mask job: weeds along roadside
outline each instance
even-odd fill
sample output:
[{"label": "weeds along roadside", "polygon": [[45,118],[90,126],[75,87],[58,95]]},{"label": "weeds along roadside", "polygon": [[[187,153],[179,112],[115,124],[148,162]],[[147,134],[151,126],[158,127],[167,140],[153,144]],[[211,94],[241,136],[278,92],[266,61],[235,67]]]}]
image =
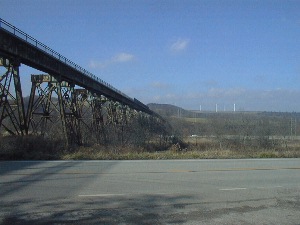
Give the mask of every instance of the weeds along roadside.
[{"label": "weeds along roadside", "polygon": [[0,137],[0,160],[51,160],[81,160],[85,159],[104,160],[143,160],[152,159],[156,160],[163,159],[218,159],[241,158],[300,158],[300,151],[299,147],[295,147],[293,142],[286,146],[286,145],[264,148],[260,148],[257,146],[248,146],[242,147],[229,143],[220,146],[219,142],[213,139],[198,140],[198,143],[186,142],[171,144],[162,146],[159,142],[155,143],[148,143],[144,145],[101,145],[97,144],[89,146],[81,146],[66,150],[62,140],[48,140],[44,138],[33,136],[20,137],[20,136]]},{"label": "weeds along roadside", "polygon": [[46,137],[36,136],[0,136],[0,160],[20,160],[25,159],[29,160],[46,159],[147,159],[174,159],[197,158],[201,159],[210,158],[257,158],[300,157],[300,139],[295,135],[299,133],[296,127],[291,127],[290,120],[290,115],[285,114],[274,116],[269,116],[251,113],[253,114],[240,114],[200,115],[204,118],[193,119],[189,118],[177,118],[171,117],[167,118],[170,122],[173,129],[168,135],[162,136],[156,131],[162,129],[156,125],[151,127],[149,123],[146,123],[146,127],[151,128],[145,130],[145,120],[140,119],[126,128],[122,129],[123,134],[117,129],[108,129],[105,136],[102,137],[101,144],[96,144],[95,138],[81,146],[72,146],[66,150],[64,143],[57,131],[52,135]]}]

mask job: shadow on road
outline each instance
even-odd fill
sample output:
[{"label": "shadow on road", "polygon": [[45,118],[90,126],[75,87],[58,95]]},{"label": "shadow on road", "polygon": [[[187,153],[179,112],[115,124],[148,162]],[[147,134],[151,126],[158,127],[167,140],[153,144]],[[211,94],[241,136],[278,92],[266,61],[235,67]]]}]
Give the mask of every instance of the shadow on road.
[{"label": "shadow on road", "polygon": [[22,204],[28,204],[32,206],[24,212],[19,206],[20,202],[10,202],[9,205],[3,205],[4,210],[14,208],[15,213],[13,212],[5,217],[2,222],[2,225],[15,224],[25,225],[34,224],[40,225],[57,224],[85,224],[92,225],[105,224],[109,225],[116,224],[129,224],[133,225],[150,224],[159,224],[172,223],[176,224],[186,222],[184,214],[186,203],[190,201],[192,197],[187,195],[165,196],[167,195],[134,195],[136,196],[116,197],[79,198],[65,201],[56,200],[36,202],[34,205],[30,202],[23,201]]},{"label": "shadow on road", "polygon": [[0,178],[1,176],[0,185],[1,189],[0,190],[0,197],[3,197],[15,192],[17,192],[22,189],[34,184],[34,183],[51,179],[51,175],[58,173],[62,171],[68,167],[76,166],[77,162],[67,162],[57,163],[52,165],[47,162],[29,161],[24,162],[20,161],[11,162],[7,161],[5,162],[0,162],[1,169],[0,170]]},{"label": "shadow on road", "polygon": [[[13,202],[4,204],[2,210],[12,210],[11,213],[2,218],[2,225],[28,225],[34,224],[38,225],[63,224],[82,224],[93,225],[104,224],[108,225],[121,224],[125,225],[168,224],[245,224],[259,224],[260,219],[264,222],[268,221],[272,223],[268,214],[266,221],[263,221],[267,214],[271,211],[274,215],[276,220],[277,213],[281,213],[283,208],[292,212],[296,213],[295,205],[299,210],[300,201],[283,201],[272,199],[272,205],[264,205],[256,206],[249,202],[220,202],[212,206],[200,200],[196,202],[193,195],[143,195],[141,194],[115,197],[79,198],[64,200],[51,200],[32,203],[24,201],[21,204],[30,205],[30,208],[22,209],[19,202]],[[280,224],[296,224],[299,213],[284,219],[285,223]],[[258,216],[256,220],[252,216]]]},{"label": "shadow on road", "polygon": [[[300,210],[299,186],[293,187],[268,190],[264,189],[245,190],[233,192],[201,191],[203,181],[197,186],[197,192],[162,192],[162,194],[151,194],[128,192],[117,192],[125,194],[108,195],[81,195],[92,188],[96,192],[113,175],[124,167],[114,167],[121,162],[115,161],[98,162],[70,161],[43,161],[39,162],[0,162],[0,225],[7,225],[14,224],[18,225],[83,224],[92,225],[105,224],[110,225],[114,224],[131,225],[156,224],[203,224],[207,225],[224,224],[295,224],[299,224]],[[111,182],[122,190],[122,182],[132,175],[123,178],[117,177]],[[177,181],[183,174],[172,178]],[[113,193],[108,190],[104,193]],[[96,176],[97,182],[93,182]],[[141,188],[136,190],[143,192]],[[174,181],[174,185],[179,184]]]},{"label": "shadow on road", "polygon": [[[85,163],[81,161],[2,161],[0,164],[0,203],[4,198],[8,199],[11,194],[16,198],[23,199],[24,197],[24,192],[32,195],[36,197],[39,192],[40,191],[34,188],[46,188],[50,191],[56,191],[58,196],[65,196],[79,189],[88,182],[94,179],[94,177],[110,169],[119,162],[114,162],[102,164]],[[53,181],[59,181],[65,184],[64,189],[58,190],[52,186]],[[97,173],[93,173],[93,167],[96,167]]]},{"label": "shadow on road", "polygon": [[[25,209],[20,206],[20,202],[13,202],[2,204],[2,212],[12,210],[2,218],[2,224],[0,218],[0,224],[5,225],[28,225],[34,224],[38,225],[63,224],[82,224],[93,225],[104,224],[108,225],[119,224],[125,225],[168,224],[207,224],[211,225],[220,224],[276,224],[275,221],[279,220],[279,224],[298,224],[299,214],[300,199],[289,199],[291,201],[275,199],[270,199],[270,204],[257,206],[253,205],[253,201],[247,202],[219,202],[210,206],[199,199],[195,201],[194,196],[190,195],[141,195],[116,196],[112,197],[77,198],[65,200],[52,200],[36,202],[33,205],[30,200],[21,202],[21,205],[31,205]],[[282,209],[289,210],[291,214],[287,215],[282,213]]]}]

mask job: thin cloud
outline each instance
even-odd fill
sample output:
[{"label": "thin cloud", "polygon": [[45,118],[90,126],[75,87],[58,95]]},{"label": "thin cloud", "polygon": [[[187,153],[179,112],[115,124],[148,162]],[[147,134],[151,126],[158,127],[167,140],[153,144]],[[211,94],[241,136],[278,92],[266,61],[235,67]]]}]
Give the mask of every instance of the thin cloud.
[{"label": "thin cloud", "polygon": [[219,82],[217,80],[212,79],[204,81],[204,85],[207,87],[211,88],[214,87],[218,87],[219,86]]},{"label": "thin cloud", "polygon": [[123,63],[129,62],[134,60],[135,58],[135,56],[131,54],[127,53],[119,53],[117,54],[111,58],[107,60],[101,61],[91,60],[89,66],[94,69],[97,68],[105,68],[114,64]]},{"label": "thin cloud", "polygon": [[170,50],[174,52],[179,52],[184,50],[188,47],[190,40],[188,39],[179,39],[173,43],[170,47]]},{"label": "thin cloud", "polygon": [[149,104],[150,103],[154,103],[152,102],[157,103],[170,104],[175,104],[176,101],[178,101],[178,96],[176,94],[170,93],[166,93],[168,94],[161,95],[157,95],[153,97],[152,96],[152,101],[150,100]]},{"label": "thin cloud", "polygon": [[167,84],[160,82],[153,82],[152,84],[151,82],[151,87],[161,89],[167,88],[169,86]]},{"label": "thin cloud", "polygon": [[134,58],[134,55],[126,53],[120,53],[116,55],[111,59],[111,62],[117,63],[119,62],[123,63],[124,62],[128,62],[134,60],[135,56]]}]

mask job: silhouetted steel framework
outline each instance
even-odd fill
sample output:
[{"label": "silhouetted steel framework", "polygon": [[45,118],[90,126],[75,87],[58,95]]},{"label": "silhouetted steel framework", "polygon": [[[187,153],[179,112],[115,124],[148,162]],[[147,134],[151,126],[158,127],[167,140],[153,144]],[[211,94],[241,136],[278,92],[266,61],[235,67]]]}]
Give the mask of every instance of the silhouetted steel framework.
[{"label": "silhouetted steel framework", "polygon": [[[153,112],[145,105],[136,99],[133,99],[128,96],[58,53],[2,19],[0,19],[0,65],[7,71],[0,78],[0,129],[2,127],[11,134],[24,135],[29,133],[29,131],[37,134],[44,135],[49,126],[55,122],[60,121],[62,128],[62,135],[66,138],[67,144],[74,143],[81,144],[83,141],[82,129],[88,129],[98,133],[104,132],[102,128],[104,123],[125,123],[135,111],[158,117],[160,117]],[[27,112],[24,105],[20,80],[19,67],[21,63],[47,73],[40,75],[32,75],[31,79],[32,83],[32,87]],[[75,85],[82,87],[79,89],[75,89]]]}]

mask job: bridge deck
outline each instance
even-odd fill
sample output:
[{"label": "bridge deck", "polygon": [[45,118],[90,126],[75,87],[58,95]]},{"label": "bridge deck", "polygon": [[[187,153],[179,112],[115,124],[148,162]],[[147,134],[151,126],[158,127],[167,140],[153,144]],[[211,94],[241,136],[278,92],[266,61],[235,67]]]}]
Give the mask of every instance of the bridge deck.
[{"label": "bridge deck", "polygon": [[127,105],[132,108],[150,114],[154,113],[145,105],[135,99],[133,99],[123,93],[86,70],[69,60],[65,57],[53,50],[17,28],[1,19],[0,20],[0,54],[9,58],[12,58],[17,61],[26,65],[50,74],[60,81],[65,81],[82,87],[90,91],[99,95],[103,95],[111,99]]}]

